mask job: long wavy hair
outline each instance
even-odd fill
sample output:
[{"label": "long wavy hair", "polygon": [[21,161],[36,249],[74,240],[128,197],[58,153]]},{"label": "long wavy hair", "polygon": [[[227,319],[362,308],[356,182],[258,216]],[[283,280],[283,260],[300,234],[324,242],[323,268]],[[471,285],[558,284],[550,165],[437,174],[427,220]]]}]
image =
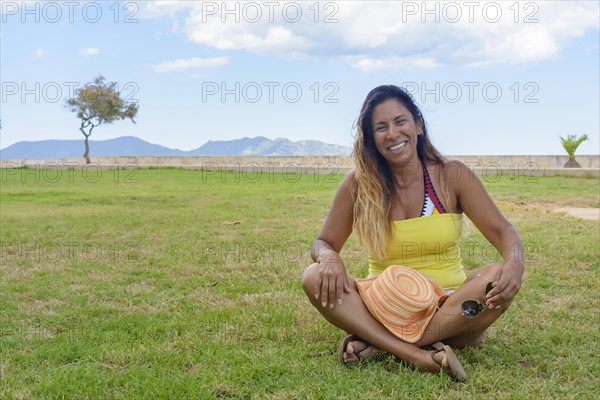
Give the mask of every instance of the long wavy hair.
[{"label": "long wavy hair", "polygon": [[353,230],[364,245],[369,255],[378,259],[385,259],[388,241],[391,236],[391,210],[392,198],[397,192],[397,185],[391,170],[386,160],[377,150],[372,129],[372,115],[376,106],[390,99],[395,99],[408,109],[414,119],[417,129],[421,128],[422,134],[417,137],[417,151],[418,157],[422,163],[434,163],[440,165],[443,186],[442,193],[448,205],[449,198],[447,188],[443,180],[445,169],[445,159],[430,141],[426,125],[422,114],[411,95],[401,88],[393,85],[383,85],[371,90],[364,101],[357,123],[357,136],[354,144],[353,155],[355,166],[355,197]]}]

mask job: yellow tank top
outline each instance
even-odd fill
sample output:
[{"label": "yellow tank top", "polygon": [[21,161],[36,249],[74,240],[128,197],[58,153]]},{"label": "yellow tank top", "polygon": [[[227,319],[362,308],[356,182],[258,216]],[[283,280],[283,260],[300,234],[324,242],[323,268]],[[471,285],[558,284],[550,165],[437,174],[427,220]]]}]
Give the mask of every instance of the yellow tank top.
[{"label": "yellow tank top", "polygon": [[467,279],[461,260],[461,252],[457,242],[462,232],[463,215],[455,213],[444,213],[392,222],[392,236],[384,260],[379,260],[369,256],[369,277],[376,276],[390,265],[403,265],[417,270],[440,284],[445,290],[458,288]]}]

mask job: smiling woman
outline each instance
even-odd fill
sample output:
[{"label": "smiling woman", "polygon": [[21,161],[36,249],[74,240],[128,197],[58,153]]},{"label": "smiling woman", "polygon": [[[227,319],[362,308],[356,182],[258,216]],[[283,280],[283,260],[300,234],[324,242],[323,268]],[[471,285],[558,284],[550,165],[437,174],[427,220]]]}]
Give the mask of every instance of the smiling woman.
[{"label": "smiling woman", "polygon": [[[374,356],[383,350],[420,369],[432,372],[442,370],[457,380],[466,380],[466,374],[452,349],[478,345],[482,342],[487,328],[507,309],[520,288],[523,271],[522,242],[516,229],[500,212],[477,177],[462,163],[444,158],[431,144],[423,116],[410,95],[399,87],[389,85],[375,88],[367,96],[358,119],[358,133],[354,147],[356,169],[347,175],[338,190],[326,220],[311,249],[312,263],[302,277],[303,287],[311,302],[328,321],[349,333],[340,344],[340,362],[346,365]],[[490,243],[498,249],[505,262],[483,266],[466,277],[457,242],[461,234],[463,213],[469,217]],[[369,254],[369,278],[349,278],[339,253],[353,230]],[[449,167],[460,173],[451,179],[445,173]]]}]

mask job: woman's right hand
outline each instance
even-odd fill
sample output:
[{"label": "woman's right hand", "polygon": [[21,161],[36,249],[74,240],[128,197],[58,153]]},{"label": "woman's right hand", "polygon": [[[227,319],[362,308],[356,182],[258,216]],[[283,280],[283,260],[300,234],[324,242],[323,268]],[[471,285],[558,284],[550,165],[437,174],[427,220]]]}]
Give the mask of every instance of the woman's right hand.
[{"label": "woman's right hand", "polygon": [[350,281],[345,269],[344,264],[338,253],[332,250],[326,250],[321,252],[316,260],[318,265],[318,274],[315,285],[314,293],[316,299],[321,299],[322,306],[325,307],[329,304],[330,309],[334,307],[336,302],[342,305],[342,297],[344,293],[350,293],[351,289]]}]

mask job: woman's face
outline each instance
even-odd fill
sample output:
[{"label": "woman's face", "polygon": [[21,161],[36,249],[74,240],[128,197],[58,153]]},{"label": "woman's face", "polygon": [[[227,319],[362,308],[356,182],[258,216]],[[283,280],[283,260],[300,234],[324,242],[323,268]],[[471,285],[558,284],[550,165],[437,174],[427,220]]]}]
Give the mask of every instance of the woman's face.
[{"label": "woman's face", "polygon": [[422,128],[416,125],[411,113],[402,103],[395,99],[389,99],[375,107],[372,116],[372,131],[374,136],[374,140],[378,151],[391,165],[400,165],[412,162],[417,162],[418,158],[416,149],[417,141],[417,133]]}]

